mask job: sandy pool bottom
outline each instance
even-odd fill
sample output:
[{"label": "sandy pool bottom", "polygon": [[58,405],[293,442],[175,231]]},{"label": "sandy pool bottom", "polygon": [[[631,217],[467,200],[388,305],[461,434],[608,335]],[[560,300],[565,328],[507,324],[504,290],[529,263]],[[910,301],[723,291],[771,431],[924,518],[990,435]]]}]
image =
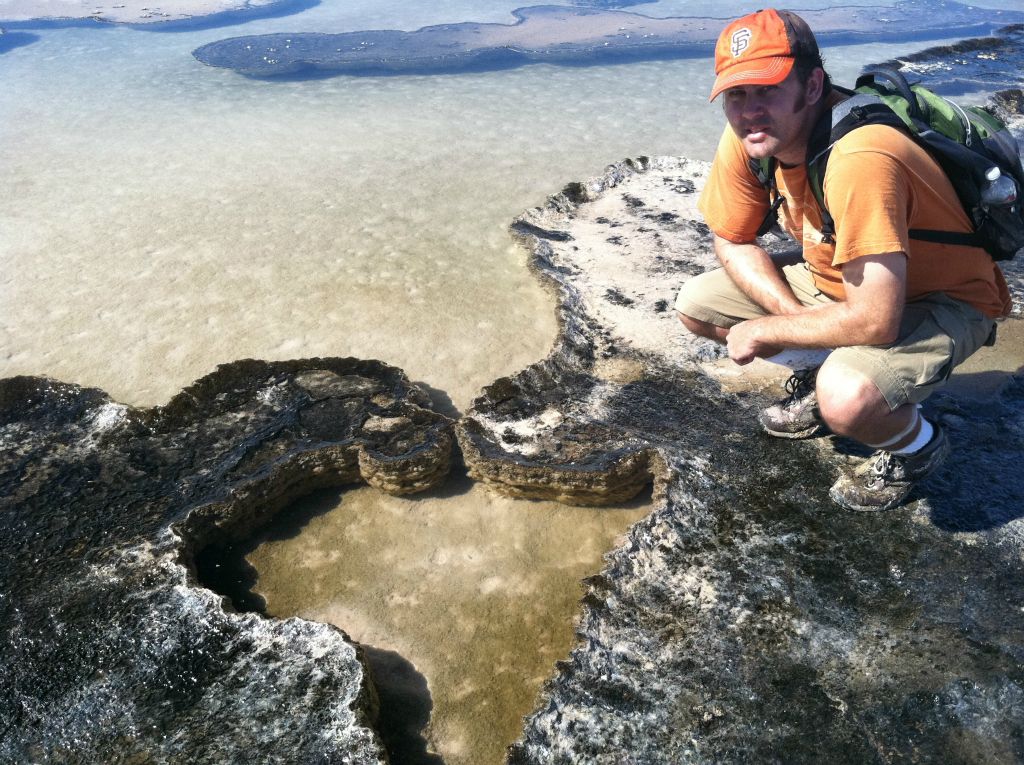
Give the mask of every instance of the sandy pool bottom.
[{"label": "sandy pool bottom", "polygon": [[[296,616],[335,624],[369,650],[374,671],[394,671],[396,678],[378,678],[378,684],[420,686],[424,700],[420,749],[438,753],[446,765],[486,765],[504,762],[505,748],[520,736],[523,717],[534,709],[543,681],[553,674],[555,662],[568,656],[573,643],[574,624],[584,590],[580,580],[603,569],[603,554],[613,548],[629,527],[649,512],[649,497],[620,508],[575,508],[552,503],[514,500],[493,496],[464,478],[451,481],[441,492],[419,499],[389,497],[369,488],[313,495],[289,511],[297,517],[310,518],[299,532],[268,537],[246,557],[259,574],[254,590],[266,600],[268,614],[278,617]],[[427,755],[418,762],[438,762]],[[409,749],[404,762],[415,759]]]}]

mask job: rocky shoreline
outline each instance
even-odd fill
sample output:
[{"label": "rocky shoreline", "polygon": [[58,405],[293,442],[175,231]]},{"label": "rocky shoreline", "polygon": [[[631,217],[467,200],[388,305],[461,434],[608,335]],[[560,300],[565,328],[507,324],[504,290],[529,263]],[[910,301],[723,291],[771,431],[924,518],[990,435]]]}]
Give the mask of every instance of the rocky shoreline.
[{"label": "rocky shoreline", "polygon": [[[843,513],[832,508],[824,492],[851,449],[840,441],[779,445],[755,431],[753,393],[728,393],[706,372],[716,350],[679,333],[666,302],[685,278],[710,266],[706,229],[692,211],[707,165],[673,158],[642,158],[613,165],[602,177],[570,186],[512,226],[534,246],[534,267],[558,293],[561,339],[549,358],[487,387],[455,429],[471,475],[504,494],[597,505],[621,501],[653,480],[655,507],[590,582],[577,630],[579,644],[557,669],[509,762],[872,761],[896,758],[1007,762],[1022,754],[1020,702],[1024,700],[1024,574],[1020,566],[1024,488],[1011,480],[1024,429],[1024,377],[1011,376],[996,399],[974,404],[939,395],[928,406],[950,431],[959,455],[907,509],[875,517]],[[36,378],[9,378],[0,387],[2,510],[15,554],[3,562],[3,694],[0,757],[17,762],[72,752],[77,761],[127,761],[134,757],[211,762],[242,757],[255,743],[268,755],[366,763],[387,759],[374,729],[375,695],[356,647],[328,625],[234,613],[216,594],[196,586],[190,558],[205,544],[244,537],[294,497],[322,486],[364,481],[392,494],[426,489],[444,480],[450,459],[452,422],[430,410],[427,395],[392,367],[350,359],[316,359],[298,362],[236,362],[197,382],[161,409],[136,410],[111,402],[103,393]]]},{"label": "rocky shoreline", "polygon": [[[693,225],[692,200],[705,169],[699,163],[655,159],[630,161],[585,184],[575,184],[520,220],[519,231],[531,231],[537,269],[560,286],[564,343],[543,363],[489,387],[457,429],[466,454],[487,453],[485,464],[470,460],[475,472],[499,491],[528,491],[543,471],[568,501],[593,501],[591,486],[576,491],[575,471],[620,452],[657,452],[655,509],[609,557],[608,569],[592,581],[578,629],[580,643],[549,685],[509,762],[671,763],[685,761],[873,762],[900,758],[964,762],[1013,761],[1022,755],[1021,718],[1003,704],[1024,695],[1024,654],[1018,596],[1003,586],[1020,580],[1021,488],[1006,480],[1019,453],[1024,377],[1008,377],[1000,398],[972,406],[940,395],[929,406],[956,439],[958,459],[926,487],[929,494],[898,513],[875,517],[843,513],[831,506],[824,492],[854,449],[839,440],[779,446],[752,427],[755,396],[724,394],[697,362],[714,358],[710,350],[666,339],[662,292],[704,266],[707,232]],[[489,469],[492,464],[513,464],[516,470]],[[611,323],[608,315],[636,313]]]},{"label": "rocky shoreline", "polygon": [[[549,357],[486,388],[457,424],[433,411],[426,392],[385,363],[347,359],[228,363],[154,410],[127,408],[100,392],[37,377],[0,380],[0,510],[10,553],[0,559],[0,760],[225,762],[261,755],[270,760],[378,763],[388,760],[375,727],[379,705],[359,647],[329,625],[235,613],[223,597],[198,585],[194,557],[203,546],[244,538],[291,501],[318,488],[363,482],[394,495],[425,490],[446,480],[456,438],[471,476],[503,494],[593,506],[621,502],[654,482],[654,509],[609,556],[582,603],[577,646],[557,668],[507,761],[517,763],[584,762],[1015,762],[1024,759],[1024,569],[1024,486],[1015,480],[1024,447],[1024,374],[1004,374],[995,394],[975,402],[938,394],[927,407],[948,429],[957,454],[904,510],[875,516],[839,512],[825,490],[857,449],[839,439],[783,445],[756,432],[753,413],[761,400],[756,390],[725,391],[714,374],[720,350],[680,332],[670,302],[682,281],[713,266],[708,232],[694,209],[708,166],[680,158],[637,158],[613,165],[597,178],[573,184],[515,221],[511,230],[533,250],[533,269],[555,294],[561,336]],[[1019,261],[1005,267],[1019,312],[1024,287]],[[999,102],[1011,112],[1021,93],[1008,90]]]},{"label": "rocky shoreline", "polygon": [[389,494],[422,491],[446,479],[452,444],[449,420],[429,410],[428,396],[392,366],[350,359],[316,359],[299,362],[237,362],[220,368],[161,407],[141,411],[114,403],[101,392],[39,378],[11,378],[0,382],[0,507],[10,554],[2,558],[0,610],[4,659],[0,672],[0,759],[7,761],[123,762],[145,760],[215,763],[248,759],[255,748],[278,759],[376,764],[386,759],[375,730],[376,696],[357,647],[334,627],[300,620],[277,621],[235,611],[195,580],[194,557],[205,545],[245,536],[294,499],[320,487],[366,482]]}]

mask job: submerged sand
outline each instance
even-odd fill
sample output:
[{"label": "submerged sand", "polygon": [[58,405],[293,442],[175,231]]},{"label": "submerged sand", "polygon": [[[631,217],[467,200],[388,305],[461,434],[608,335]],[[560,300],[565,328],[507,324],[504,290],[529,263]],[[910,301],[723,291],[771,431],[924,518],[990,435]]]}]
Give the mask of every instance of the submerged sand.
[{"label": "submerged sand", "polygon": [[[573,626],[585,588],[580,580],[603,569],[603,556],[629,527],[650,512],[646,500],[620,508],[578,508],[547,502],[518,501],[495,496],[464,478],[448,484],[443,491],[422,499],[390,497],[366,488],[316,495],[288,510],[298,515],[315,514],[297,535],[264,541],[247,559],[260,573],[255,590],[267,600],[267,614],[279,617],[296,616],[336,624],[360,644],[399,655],[423,678],[432,708],[424,735],[430,748],[443,756],[446,765],[496,765],[504,760],[504,749],[522,733],[522,718],[534,708],[542,682],[553,674],[555,662],[568,656],[574,641]],[[395,684],[395,678],[377,678],[378,684]]]}]

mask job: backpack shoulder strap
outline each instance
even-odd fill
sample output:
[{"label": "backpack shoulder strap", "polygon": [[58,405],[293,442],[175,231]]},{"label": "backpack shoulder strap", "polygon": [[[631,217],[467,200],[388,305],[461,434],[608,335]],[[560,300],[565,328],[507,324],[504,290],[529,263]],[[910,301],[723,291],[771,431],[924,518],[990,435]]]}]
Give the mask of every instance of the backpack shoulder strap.
[{"label": "backpack shoulder strap", "polygon": [[762,187],[769,191],[771,204],[756,233],[757,237],[763,236],[778,224],[778,209],[786,199],[779,193],[775,179],[775,171],[778,163],[774,157],[768,157],[760,160],[750,158],[747,165]]},{"label": "backpack shoulder strap", "polygon": [[[813,138],[807,166],[809,184],[819,205],[822,216],[822,238],[825,243],[834,243],[835,223],[825,203],[823,185],[828,158],[835,143],[855,129],[868,125],[884,125],[900,130],[927,148],[929,134],[933,132],[928,125],[922,122],[922,114],[916,97],[903,76],[892,70],[881,68],[868,71],[857,80],[858,91],[841,90],[851,96],[833,108],[831,115],[831,128],[827,140],[814,147]],[[910,229],[907,235],[916,240],[967,246],[980,246],[976,234],[925,229]],[[907,100],[907,119],[896,111],[875,93],[874,79],[876,75],[892,82],[900,97]]]}]

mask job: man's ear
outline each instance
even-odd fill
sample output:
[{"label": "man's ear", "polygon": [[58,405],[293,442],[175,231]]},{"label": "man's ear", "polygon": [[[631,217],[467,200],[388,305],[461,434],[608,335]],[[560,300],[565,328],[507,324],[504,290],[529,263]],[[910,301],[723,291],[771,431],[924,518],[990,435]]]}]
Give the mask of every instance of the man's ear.
[{"label": "man's ear", "polygon": [[810,105],[815,104],[822,98],[825,78],[825,74],[823,68],[817,67],[812,70],[808,77],[805,90],[806,101]]}]

